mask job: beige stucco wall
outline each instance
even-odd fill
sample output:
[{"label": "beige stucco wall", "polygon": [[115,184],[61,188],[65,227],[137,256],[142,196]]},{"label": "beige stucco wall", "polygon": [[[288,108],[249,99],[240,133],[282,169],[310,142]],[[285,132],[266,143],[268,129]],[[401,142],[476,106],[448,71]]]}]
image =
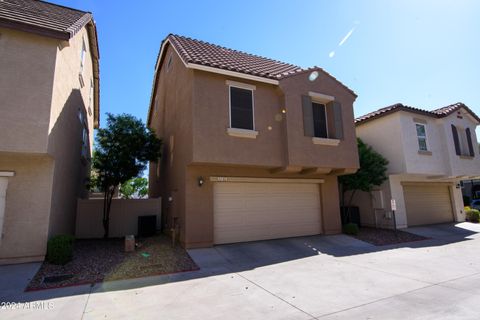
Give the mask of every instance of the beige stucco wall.
[{"label": "beige stucco wall", "polygon": [[[90,82],[92,75],[92,62],[85,28],[81,30],[69,41],[61,41],[29,33],[0,28],[0,105],[2,112],[0,123],[2,130],[0,137],[0,164],[4,165],[0,170],[18,171],[8,186],[6,204],[6,219],[4,225],[4,237],[0,249],[0,263],[19,262],[43,259],[46,249],[46,242],[49,236],[66,233],[74,234],[75,215],[77,198],[86,195],[84,186],[90,163],[81,160],[82,127],[77,113],[81,109],[87,117],[91,146],[93,135],[93,105],[89,106]],[[87,47],[84,70],[85,87],[81,87],[79,81],[80,60],[82,41],[83,36]]]},{"label": "beige stucco wall", "polygon": [[48,156],[8,153],[0,153],[0,171],[14,171],[15,175],[10,177],[7,190],[3,232],[0,247],[0,264],[15,262],[42,261],[46,252],[46,245],[50,211],[54,161]]},{"label": "beige stucco wall", "polygon": [[[161,170],[158,170],[156,163],[151,163],[149,181],[149,197],[163,197],[162,212],[167,213],[162,216],[164,226],[171,226],[173,222],[172,218],[180,216],[184,222],[185,208],[185,176],[187,164],[191,162],[192,156],[192,129],[193,71],[186,69],[180,59],[170,47],[165,55],[167,60],[172,53],[172,61],[170,69],[162,68],[157,85],[157,94],[154,99],[154,108],[152,114],[151,127],[163,141],[163,149],[161,161]],[[169,196],[176,200],[169,204]]]},{"label": "beige stucco wall", "polygon": [[44,153],[47,149],[47,142],[52,94],[53,77],[55,69],[56,40],[10,29],[0,28],[0,109],[2,113],[0,120],[0,126],[2,133],[0,137],[0,151],[11,152]]},{"label": "beige stucco wall", "polygon": [[399,174],[405,172],[406,168],[404,148],[404,144],[400,138],[403,135],[400,114],[397,112],[360,125],[357,125],[356,130],[357,137],[370,146],[376,151],[385,157],[389,161],[388,168],[388,173],[393,174]]},{"label": "beige stucco wall", "polygon": [[[353,106],[356,96],[330,76],[320,70],[318,78],[314,81],[310,81],[308,72],[301,73],[297,75],[286,78],[280,81],[279,87],[284,96],[282,107],[287,109],[285,124],[288,158],[288,165],[293,166],[314,167],[340,169],[347,168],[358,169],[358,157],[354,119]],[[313,145],[311,137],[304,136],[303,114],[302,105],[302,95],[308,95],[309,91],[322,94],[332,96],[341,104],[342,111],[343,131],[343,138],[338,146]]]},{"label": "beige stucco wall", "polygon": [[[138,217],[145,215],[157,215],[157,229],[160,229],[161,215],[161,198],[155,199],[113,199],[110,216],[110,227],[109,229],[110,237],[123,237],[126,235],[136,235],[138,228]],[[103,199],[78,199],[75,236],[80,239],[93,238],[102,238],[104,233],[102,222],[103,216]]]},{"label": "beige stucco wall", "polygon": [[[77,198],[87,196],[85,185],[89,170],[89,162],[81,159],[82,137],[82,130],[83,126],[79,119],[78,112],[82,113],[88,124],[90,152],[93,144],[93,96],[89,99],[92,92],[90,88],[93,76],[92,62],[87,32],[85,27],[71,39],[68,44],[60,43],[55,47],[57,56],[55,68],[55,75],[53,85],[48,141],[48,153],[54,157],[55,163],[49,235],[64,234],[74,234],[76,205]],[[86,48],[85,60],[82,75],[84,82],[83,87],[79,79],[81,60],[81,53],[83,40],[85,42]]]},{"label": "beige stucco wall", "polygon": [[[287,166],[285,155],[286,145],[284,127],[285,116],[281,112],[283,101],[280,91],[272,85],[230,77],[202,71],[195,71],[194,84],[194,102],[193,111],[194,117],[193,140],[193,163],[204,163],[234,165],[247,165],[277,167]],[[254,129],[259,132],[258,136],[254,139],[234,137],[227,134],[227,130],[230,126],[229,93],[229,87],[225,81],[229,80],[256,86],[253,93],[254,99]],[[276,115],[283,118],[279,121],[275,120]],[[269,125],[273,130],[268,130]]]},{"label": "beige stucco wall", "polygon": [[[388,174],[417,174],[433,176],[444,176],[448,179],[463,176],[478,176],[480,172],[480,158],[477,146],[478,145],[475,133],[476,123],[462,108],[463,117],[459,119],[456,112],[444,118],[438,119],[404,111],[396,112],[356,126],[357,136],[389,160]],[[472,142],[475,152],[475,158],[469,158],[456,156],[451,128],[451,124],[465,128],[470,128],[472,133]],[[422,154],[418,152],[418,144],[415,124],[418,119],[426,123],[427,146],[431,154]]]}]

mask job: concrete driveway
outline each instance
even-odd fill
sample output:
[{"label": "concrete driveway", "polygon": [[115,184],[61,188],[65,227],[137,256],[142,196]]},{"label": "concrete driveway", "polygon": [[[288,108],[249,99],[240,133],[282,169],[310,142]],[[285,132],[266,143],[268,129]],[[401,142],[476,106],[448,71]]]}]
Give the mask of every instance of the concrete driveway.
[{"label": "concrete driveway", "polygon": [[[22,293],[21,288],[39,266],[35,264],[0,268],[0,301],[25,302],[14,310],[0,310],[0,319],[16,318],[111,319],[153,318],[158,319],[407,319],[478,319],[480,314],[480,233],[480,226],[466,223],[410,228],[410,232],[428,236],[429,240],[388,247],[375,247],[344,235],[307,237],[219,246],[207,249],[197,249],[188,251],[202,269],[195,272],[114,282],[92,286],[83,286],[29,293]],[[43,302],[43,308],[32,309],[33,303]]]}]

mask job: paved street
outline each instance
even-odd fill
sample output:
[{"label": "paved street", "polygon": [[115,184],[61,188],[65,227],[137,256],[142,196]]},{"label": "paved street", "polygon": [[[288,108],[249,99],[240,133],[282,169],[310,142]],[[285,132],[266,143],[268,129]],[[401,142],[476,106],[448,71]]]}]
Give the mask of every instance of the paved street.
[{"label": "paved street", "polygon": [[23,293],[22,289],[38,268],[39,264],[30,264],[0,267],[0,301],[23,302],[14,310],[0,310],[0,318],[5,319],[126,319],[138,318],[175,319],[387,319],[478,319],[480,314],[480,235],[480,226],[467,223],[412,228],[408,231],[430,237],[430,240],[387,247],[375,247],[344,235],[308,237],[218,246],[214,248],[189,250],[191,255],[200,267],[200,271],[180,274],[114,282],[96,285]]}]

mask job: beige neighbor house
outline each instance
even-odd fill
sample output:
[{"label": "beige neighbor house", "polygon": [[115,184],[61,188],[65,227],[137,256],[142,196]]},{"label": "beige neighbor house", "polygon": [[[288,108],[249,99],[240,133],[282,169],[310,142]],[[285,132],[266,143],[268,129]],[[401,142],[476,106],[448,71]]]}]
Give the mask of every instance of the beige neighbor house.
[{"label": "beige neighbor house", "polygon": [[337,176],[354,172],[359,168],[354,126],[353,105],[356,95],[344,85],[320,68],[302,69],[297,66],[245,53],[177,35],[169,35],[162,43],[156,66],[148,122],[165,144],[162,161],[150,165],[150,197],[163,196],[164,227],[179,226],[180,240],[185,247],[205,247],[218,244],[307,235],[340,233],[341,229]]},{"label": "beige neighbor house", "polygon": [[480,176],[480,159],[475,132],[476,126],[480,124],[480,118],[461,102],[431,111],[427,111],[397,104],[376,111],[356,119],[356,135],[389,160],[388,171],[388,179],[385,183],[370,194],[360,194],[356,202],[360,209],[362,224],[393,227],[391,208],[391,198],[396,201],[396,223],[398,228],[465,220],[465,217],[460,180],[472,179]]},{"label": "beige neighbor house", "polygon": [[46,242],[49,237],[59,234],[73,234],[77,198],[85,195],[85,178],[88,174],[93,132],[99,121],[99,57],[95,24],[90,13],[80,11],[40,1],[18,0],[2,0],[0,4],[0,107],[2,113],[0,120],[0,264],[43,260],[46,252]]}]

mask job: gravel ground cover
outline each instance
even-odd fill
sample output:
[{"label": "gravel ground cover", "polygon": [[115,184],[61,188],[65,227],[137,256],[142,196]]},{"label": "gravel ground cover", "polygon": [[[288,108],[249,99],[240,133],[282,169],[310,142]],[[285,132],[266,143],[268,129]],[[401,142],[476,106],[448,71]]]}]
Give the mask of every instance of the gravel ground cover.
[{"label": "gravel ground cover", "polygon": [[198,270],[197,266],[184,249],[179,246],[172,247],[170,238],[163,235],[136,240],[138,245],[135,252],[124,252],[124,239],[113,239],[75,240],[73,260],[63,266],[51,264],[45,261],[26,289],[27,291],[101,282],[180,272]]},{"label": "gravel ground cover", "polygon": [[422,236],[399,230],[395,231],[390,229],[384,229],[363,227],[359,229],[359,233],[354,237],[360,240],[367,242],[376,246],[390,245],[395,244],[415,241],[419,241],[429,239]]}]

